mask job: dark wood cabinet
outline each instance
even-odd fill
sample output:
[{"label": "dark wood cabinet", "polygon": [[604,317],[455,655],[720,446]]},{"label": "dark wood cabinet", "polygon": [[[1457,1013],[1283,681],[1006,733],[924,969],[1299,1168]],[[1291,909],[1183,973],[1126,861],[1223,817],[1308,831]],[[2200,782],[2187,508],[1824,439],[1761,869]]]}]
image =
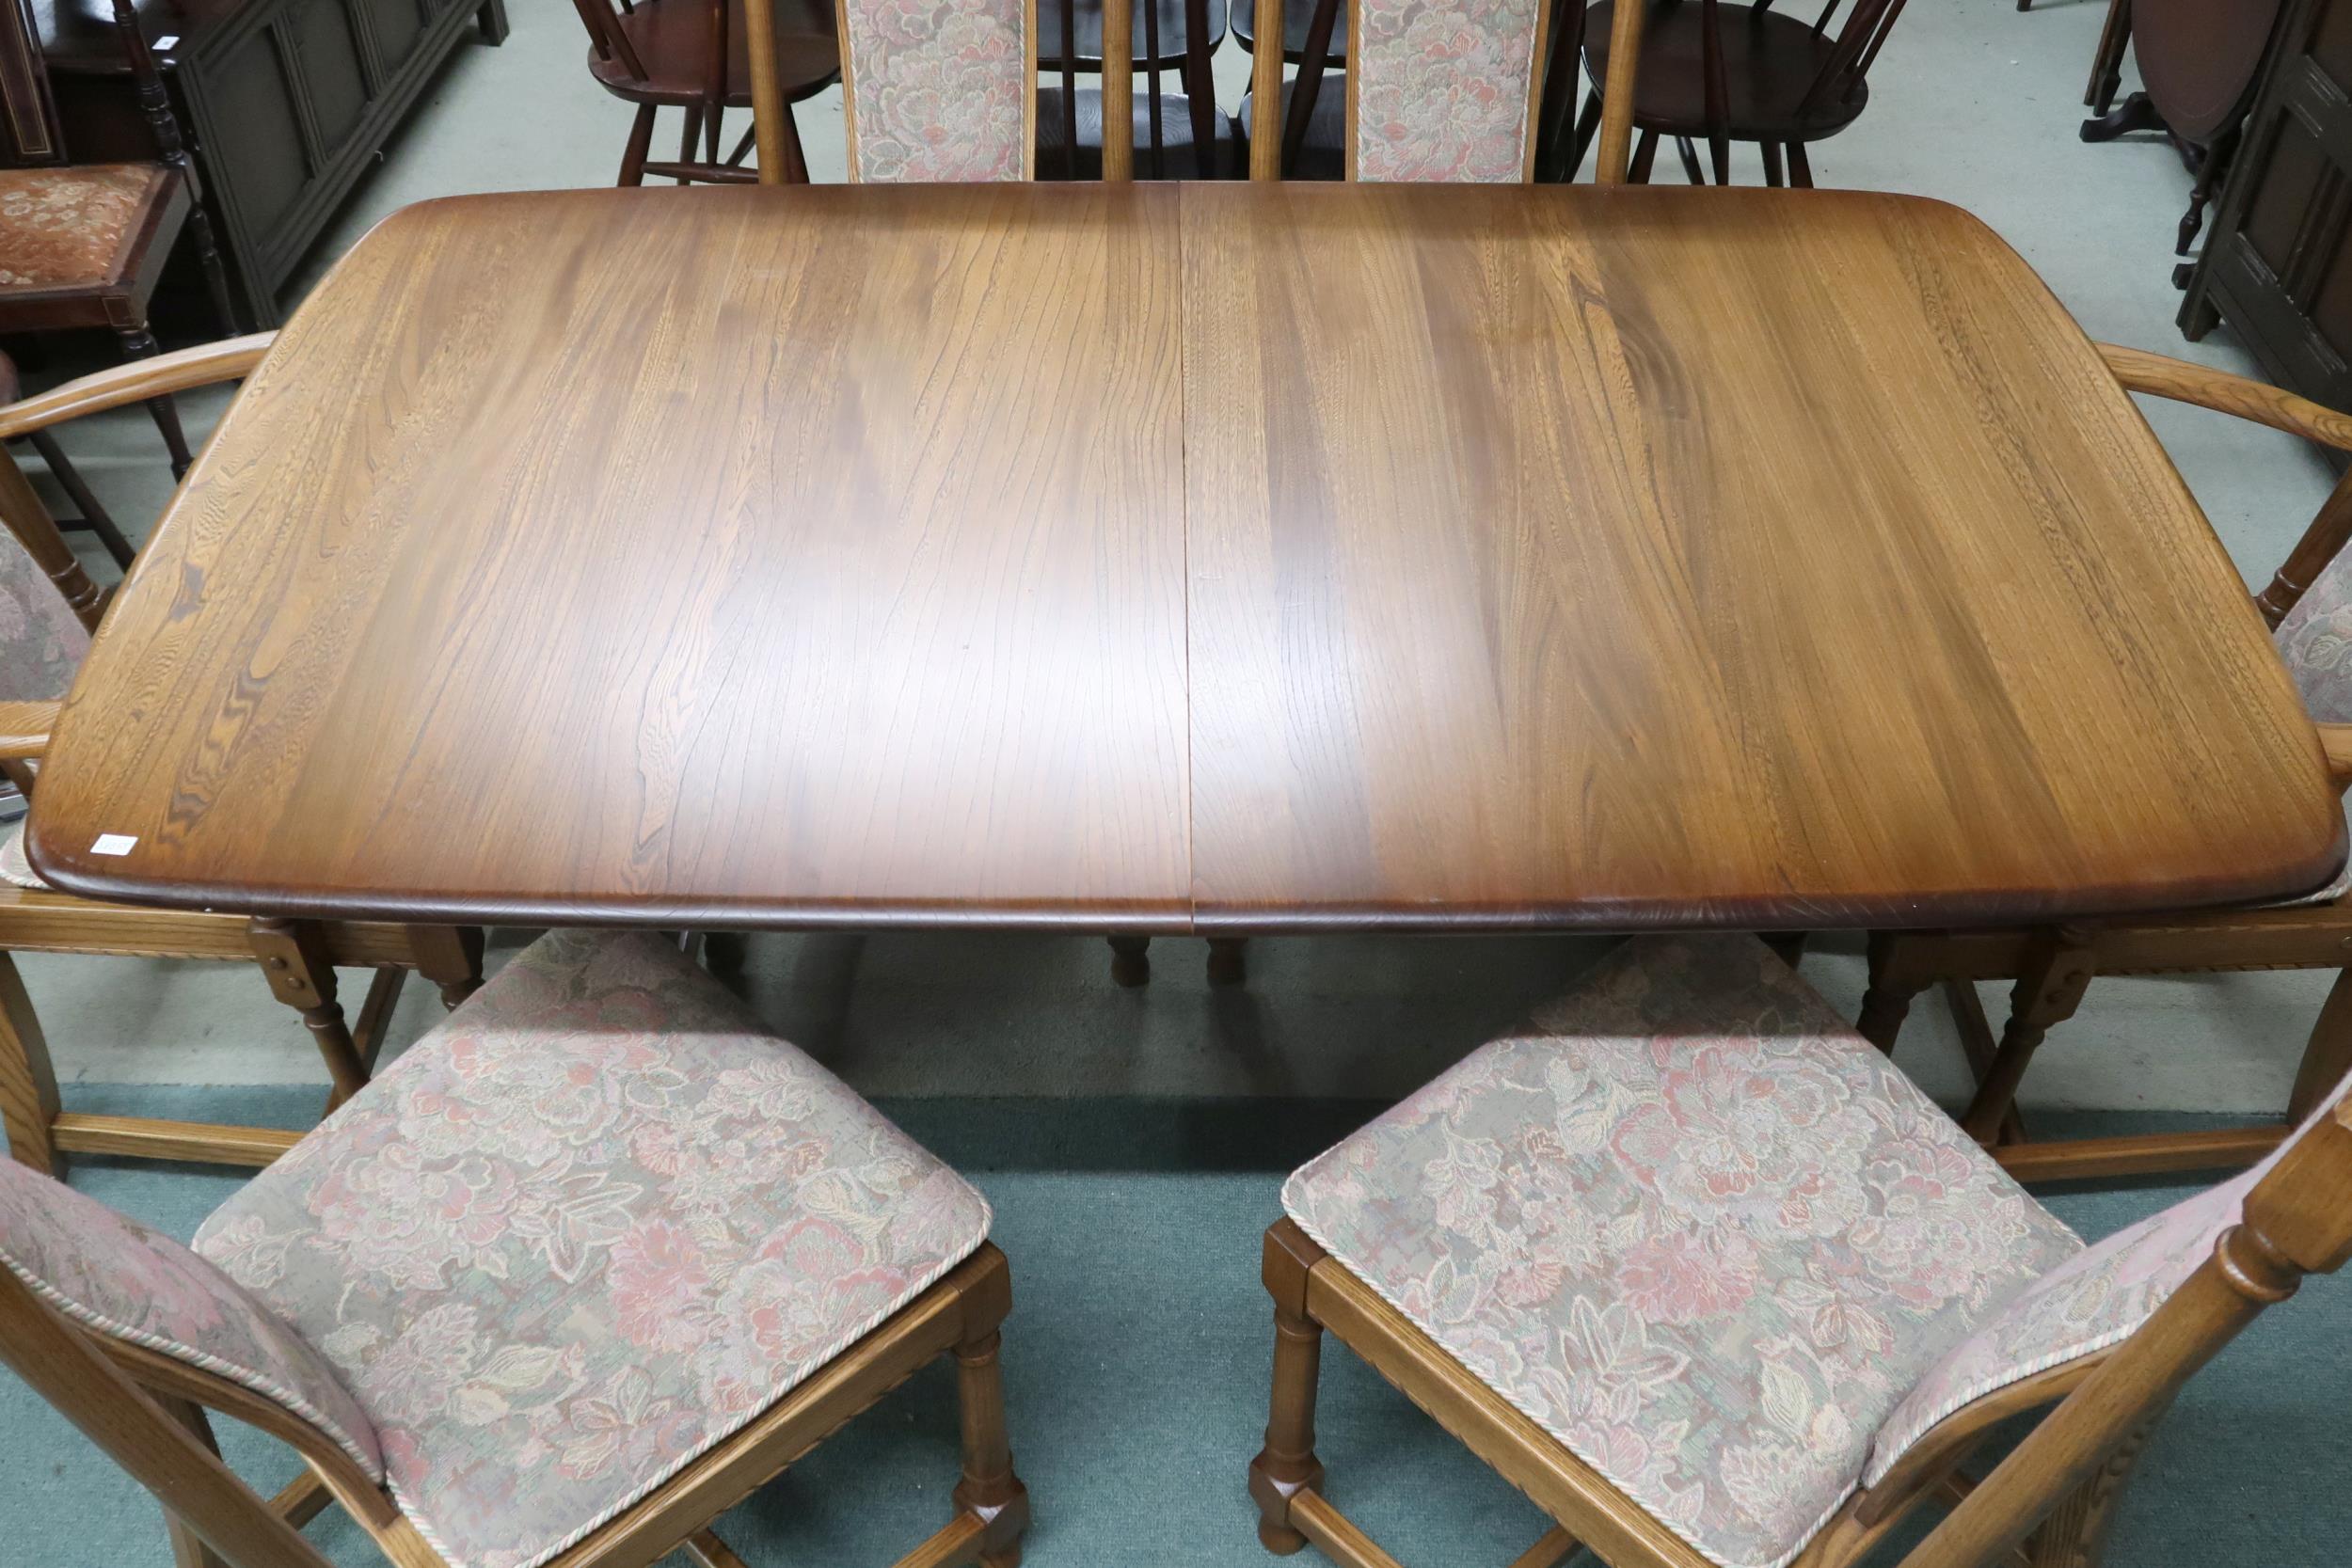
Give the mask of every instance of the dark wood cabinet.
[{"label": "dark wood cabinet", "polygon": [[[248,326],[277,324],[277,292],[471,24],[495,44],[505,37],[504,0],[150,0],[139,8],[143,27],[165,63],[165,76],[199,166],[235,293]],[[153,158],[153,142],[134,99],[109,7],[86,0],[32,0],[66,147],[76,161]]]},{"label": "dark wood cabinet", "polygon": [[2237,164],[2232,171],[2213,233],[2192,276],[2179,323],[2188,338],[2200,338],[2220,318],[2246,341],[2271,379],[2333,407],[2352,410],[2352,0],[2294,0],[2274,42]]}]

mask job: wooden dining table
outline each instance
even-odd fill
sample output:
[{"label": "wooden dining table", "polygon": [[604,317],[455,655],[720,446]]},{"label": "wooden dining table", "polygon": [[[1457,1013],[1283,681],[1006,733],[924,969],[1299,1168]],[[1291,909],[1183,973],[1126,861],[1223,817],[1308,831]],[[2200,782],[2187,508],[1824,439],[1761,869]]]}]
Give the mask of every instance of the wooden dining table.
[{"label": "wooden dining table", "polygon": [[2045,922],[2281,897],[2325,883],[2344,859],[2344,824],[2313,733],[2222,546],[2096,349],[2016,253],[1967,213],[1907,196],[1815,191],[1202,183],[573,191],[433,200],[386,219],[317,287],[228,413],[110,609],[43,766],[28,851],[46,879],[96,897],[289,916],[755,927],[990,927],[1113,931],[1874,927]]}]

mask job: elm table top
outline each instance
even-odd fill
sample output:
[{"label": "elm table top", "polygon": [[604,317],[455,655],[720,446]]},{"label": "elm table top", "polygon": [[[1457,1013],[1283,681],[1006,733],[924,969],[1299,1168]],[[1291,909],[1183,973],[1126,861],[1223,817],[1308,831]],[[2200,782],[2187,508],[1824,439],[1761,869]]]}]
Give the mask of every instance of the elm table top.
[{"label": "elm table top", "polygon": [[2316,740],[2221,547],[2131,402],[2024,261],[1970,216],[1915,198],[1826,192],[1201,184],[588,191],[443,200],[396,214],[339,263],[233,405],[112,609],[45,762],[29,847],[47,877],[91,895],[262,912],[481,921],[1198,928],[1930,925],[2035,921],[2292,895],[2326,881],[2344,852]]}]

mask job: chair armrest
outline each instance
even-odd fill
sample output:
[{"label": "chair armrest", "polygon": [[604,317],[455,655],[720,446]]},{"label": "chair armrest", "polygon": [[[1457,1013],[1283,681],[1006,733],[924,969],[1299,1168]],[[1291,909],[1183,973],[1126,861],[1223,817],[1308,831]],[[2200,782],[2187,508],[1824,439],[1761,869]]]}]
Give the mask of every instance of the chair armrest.
[{"label": "chair armrest", "polygon": [[2318,733],[2330,778],[2340,788],[2352,784],[2352,724],[2319,723],[2314,726]]},{"label": "chair armrest", "polygon": [[276,339],[275,331],[217,341],[141,359],[72,380],[37,396],[0,407],[0,439],[16,437],[73,419],[163,395],[246,376],[262,360]]},{"label": "chair armrest", "polygon": [[2352,451],[2352,417],[2270,385],[2166,356],[2102,342],[2096,345],[2114,375],[2127,389],[2189,404],[2249,420],[2341,450]]},{"label": "chair armrest", "polygon": [[[37,759],[42,756],[62,707],[56,701],[0,701],[0,761]],[[2348,736],[2352,736],[2352,726],[2346,727]],[[2352,750],[2352,738],[2347,739],[2347,748]]]}]

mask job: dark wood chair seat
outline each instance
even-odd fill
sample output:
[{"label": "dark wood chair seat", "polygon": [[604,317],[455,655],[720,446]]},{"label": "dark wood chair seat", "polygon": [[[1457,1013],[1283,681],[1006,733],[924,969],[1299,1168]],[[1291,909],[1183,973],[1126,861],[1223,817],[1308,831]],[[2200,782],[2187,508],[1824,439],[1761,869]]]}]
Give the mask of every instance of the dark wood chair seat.
[{"label": "dark wood chair seat", "polygon": [[[1334,71],[1324,75],[1311,113],[1307,134],[1295,160],[1284,162],[1284,179],[1337,181],[1344,179],[1346,120],[1344,74]],[[1244,96],[1235,122],[1237,147],[1246,161],[1254,125],[1254,92]],[[1284,81],[1281,97],[1286,117],[1297,85],[1295,79]]]},{"label": "dark wood chair seat", "polygon": [[[1809,106],[1805,101],[1836,50],[1836,36],[1774,11],[1724,4],[1720,9],[1727,93],[1724,129],[1730,139],[1785,143],[1824,139],[1850,125],[1867,104],[1867,83],[1857,75],[1846,95],[1824,93]],[[1705,12],[1696,3],[1652,9],[1643,43],[1633,120],[1639,129],[1665,135],[1703,138],[1709,135],[1704,57]],[[1613,4],[1604,0],[1589,10],[1584,29],[1586,68],[1595,82],[1606,79]]]},{"label": "dark wood chair seat", "polygon": [[[1184,65],[1189,41],[1185,0],[1153,0],[1156,55],[1142,7],[1137,6],[1133,23],[1132,59],[1136,70],[1175,69]],[[1088,74],[1098,74],[1102,68],[1103,0],[1078,0],[1073,23],[1075,70]],[[1040,0],[1037,8],[1038,47],[1041,65],[1050,71],[1057,67],[1061,56],[1063,0]],[[1228,24],[1226,0],[1207,0],[1204,52],[1213,52],[1223,40]],[[1144,144],[1138,132],[1138,153]]]},{"label": "dark wood chair seat", "polygon": [[[1177,91],[1161,94],[1161,156],[1155,165],[1149,118],[1148,93],[1136,91],[1133,110],[1135,172],[1138,179],[1223,178],[1234,141],[1228,118],[1212,104],[1215,144],[1205,169],[1198,159],[1189,97]],[[1040,179],[1100,180],[1104,125],[1102,95],[1098,87],[1081,87],[1075,93],[1077,143],[1074,169],[1064,160],[1062,93],[1058,86],[1047,86],[1039,89],[1037,170]]]},{"label": "dark wood chair seat", "polygon": [[[1291,0],[1284,8],[1284,56],[1291,63],[1303,65],[1308,37],[1316,8],[1310,0]],[[1255,53],[1255,0],[1232,0],[1230,30],[1245,50]],[[1348,30],[1348,6],[1338,4],[1327,57],[1330,66],[1337,69],[1345,63]]]},{"label": "dark wood chair seat", "polygon": [[[690,106],[702,104],[708,89],[710,28],[706,0],[642,0],[634,8],[612,19],[644,67],[644,75],[633,74],[618,53],[601,58],[592,46],[588,65],[596,81],[613,95],[642,105]],[[839,62],[830,7],[819,7],[807,0],[778,0],[776,21],[777,75],[787,102],[801,102],[828,87],[838,75]],[[729,0],[726,104],[736,107],[751,106],[749,59],[742,5]]]}]

